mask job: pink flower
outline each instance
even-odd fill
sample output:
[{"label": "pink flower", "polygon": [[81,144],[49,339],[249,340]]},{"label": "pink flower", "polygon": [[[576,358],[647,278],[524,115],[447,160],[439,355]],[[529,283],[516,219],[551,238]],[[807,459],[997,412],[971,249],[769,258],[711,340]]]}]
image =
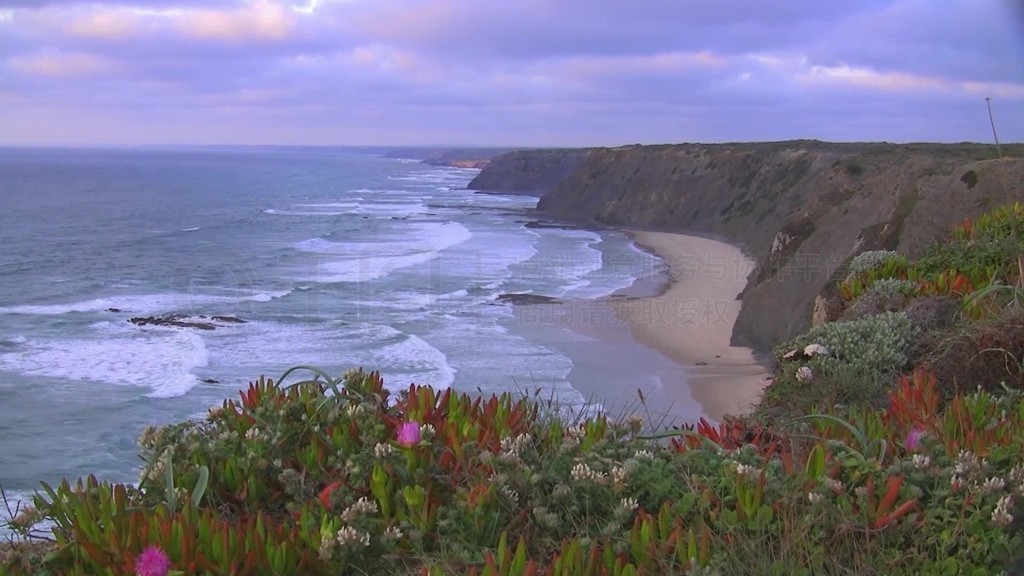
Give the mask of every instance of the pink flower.
[{"label": "pink flower", "polygon": [[171,563],[167,554],[159,546],[149,546],[140,554],[136,560],[136,567],[135,572],[137,576],[167,576]]},{"label": "pink flower", "polygon": [[410,421],[400,424],[397,430],[397,441],[399,445],[407,448],[419,444],[421,440],[420,427],[418,423],[414,421]]},{"label": "pink flower", "polygon": [[909,450],[916,450],[919,448],[921,439],[924,437],[924,431],[918,428],[912,428],[908,434],[905,441],[905,447]]}]

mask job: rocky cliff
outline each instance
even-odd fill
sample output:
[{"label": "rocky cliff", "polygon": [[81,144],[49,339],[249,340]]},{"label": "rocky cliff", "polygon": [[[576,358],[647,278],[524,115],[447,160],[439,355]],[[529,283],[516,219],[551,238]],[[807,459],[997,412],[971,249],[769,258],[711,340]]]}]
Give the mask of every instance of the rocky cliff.
[{"label": "rocky cliff", "polygon": [[539,194],[552,189],[574,172],[589,152],[585,150],[552,150],[523,150],[510,152],[493,158],[483,171],[467,185],[469,189],[504,193]]},{"label": "rocky cliff", "polygon": [[810,141],[770,143],[640,146],[582,151],[519,152],[496,158],[475,180],[496,188],[498,183],[546,190],[537,207],[554,217],[588,223],[709,235],[742,246],[757,264],[742,295],[744,304],[733,334],[733,343],[764,351],[804,330],[810,323],[815,302],[852,256],[864,250],[887,248],[914,255],[928,243],[941,238],[953,224],[1006,202],[1024,198],[1024,146],[1003,146],[1004,159],[996,160],[993,146],[970,144],[838,144]]}]

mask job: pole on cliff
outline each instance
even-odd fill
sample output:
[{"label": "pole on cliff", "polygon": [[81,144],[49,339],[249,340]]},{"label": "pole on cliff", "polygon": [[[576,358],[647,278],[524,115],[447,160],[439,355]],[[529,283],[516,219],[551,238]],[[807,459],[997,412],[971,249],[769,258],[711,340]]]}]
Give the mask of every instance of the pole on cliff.
[{"label": "pole on cliff", "polygon": [[993,117],[990,99],[989,97],[986,97],[988,112],[997,150],[998,157],[1001,159],[1002,158],[1000,145],[999,142]]}]

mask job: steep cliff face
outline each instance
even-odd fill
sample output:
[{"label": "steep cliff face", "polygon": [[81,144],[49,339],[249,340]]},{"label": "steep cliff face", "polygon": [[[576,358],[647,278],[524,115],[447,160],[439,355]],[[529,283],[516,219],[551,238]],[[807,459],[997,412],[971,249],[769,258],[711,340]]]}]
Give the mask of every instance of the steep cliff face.
[{"label": "steep cliff face", "polygon": [[588,154],[587,150],[522,150],[507,153],[493,158],[482,172],[468,184],[468,188],[474,190],[499,192],[504,193],[539,194],[552,189],[560,182],[573,173]]},{"label": "steep cliff face", "polygon": [[[1024,198],[1024,160],[1013,158],[995,160],[993,147],[969,144],[948,145],[834,144],[811,141],[772,143],[640,146],[589,151],[575,169],[542,197],[537,208],[556,217],[608,225],[711,235],[742,246],[757,263],[743,296],[744,304],[733,335],[734,343],[765,351],[808,327],[816,298],[841,274],[848,259],[863,250],[889,248],[913,255],[945,234],[953,224],[1003,203]],[[1004,156],[1024,157],[1024,146],[1004,147]]]}]

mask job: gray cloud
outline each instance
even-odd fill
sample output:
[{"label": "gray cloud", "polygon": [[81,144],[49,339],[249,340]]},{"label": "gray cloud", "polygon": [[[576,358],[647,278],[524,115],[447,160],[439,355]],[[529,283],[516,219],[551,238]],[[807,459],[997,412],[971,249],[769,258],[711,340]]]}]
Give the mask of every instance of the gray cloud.
[{"label": "gray cloud", "polygon": [[[0,142],[438,143],[587,145],[689,140],[719,141],[795,138],[914,140],[987,140],[984,98],[991,95],[1008,140],[1024,140],[1024,3],[1007,0],[800,0],[640,1],[582,0],[495,2],[472,0],[322,0],[311,16],[291,9],[308,3],[275,1],[124,0],[113,2],[5,0],[0,12],[13,9],[13,21],[0,19]],[[130,8],[185,12],[156,17]],[[259,20],[246,10],[265,9]]]}]

